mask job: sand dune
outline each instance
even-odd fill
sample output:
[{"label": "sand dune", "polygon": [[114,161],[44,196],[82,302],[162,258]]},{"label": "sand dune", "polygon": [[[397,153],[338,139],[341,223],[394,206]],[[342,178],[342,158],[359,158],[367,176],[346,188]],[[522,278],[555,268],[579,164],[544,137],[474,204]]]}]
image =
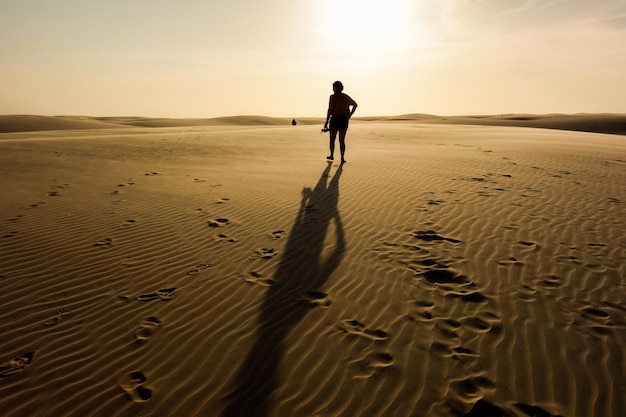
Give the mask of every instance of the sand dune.
[{"label": "sand dune", "polygon": [[0,115],[0,133],[40,131],[60,130],[81,129],[104,129],[124,127],[113,123],[101,122],[94,118],[86,117],[57,117],[29,115]]},{"label": "sand dune", "polygon": [[523,417],[532,416],[595,417],[620,416],[626,408],[624,358],[626,351],[626,220],[626,145],[621,136],[539,129],[384,122],[355,122],[349,131],[347,164],[326,163],[326,136],[319,135],[319,126],[221,126],[168,128],[122,127],[142,120],[117,118],[92,122],[115,125],[116,129],[89,132],[53,131],[27,136],[0,134],[0,284],[0,408],[5,415],[102,416],[404,416]]},{"label": "sand dune", "polygon": [[[238,126],[277,125],[289,125],[293,119],[261,116],[244,116],[217,117],[215,118],[193,119],[157,118],[122,118],[118,117],[106,118],[97,118],[98,120],[118,124],[122,124],[130,126],[149,127],[176,127],[199,126],[211,126],[228,125]],[[318,118],[315,123],[320,123]],[[311,119],[303,119],[305,121]],[[302,119],[299,123],[303,123]]]},{"label": "sand dune", "polygon": [[[210,118],[190,118],[186,119],[166,118],[132,117],[99,117],[77,116],[45,116],[23,115],[0,115],[0,133],[60,130],[93,129],[117,129],[127,127],[159,128],[166,127],[218,126],[230,126],[287,125],[291,124],[291,118],[281,118],[261,116],[237,116]],[[323,118],[298,118],[298,123],[306,125],[311,124],[323,124]]]},{"label": "sand dune", "polygon": [[[504,115],[480,116],[467,116],[441,117],[428,120],[429,123],[461,124],[468,125],[507,126],[541,128],[592,132],[626,135],[626,115],[622,114],[574,114],[570,115],[564,114],[539,115],[525,114],[502,114]],[[423,120],[423,117],[416,118]]]},{"label": "sand dune", "polygon": [[[0,133],[81,129],[109,129],[125,127],[161,128],[166,127],[241,126],[285,126],[291,123],[292,118],[286,118],[259,116],[237,116],[210,118],[190,118],[186,119],[166,118],[132,117],[45,116],[15,115],[0,116]],[[515,114],[484,116],[452,116],[448,117],[424,114],[408,114],[397,116],[371,117],[354,117],[355,122],[404,122],[423,123],[525,127],[581,131],[626,135],[626,114],[585,114],[565,115],[559,114],[547,115]],[[302,117],[296,119],[300,125],[322,125],[324,118]]]}]

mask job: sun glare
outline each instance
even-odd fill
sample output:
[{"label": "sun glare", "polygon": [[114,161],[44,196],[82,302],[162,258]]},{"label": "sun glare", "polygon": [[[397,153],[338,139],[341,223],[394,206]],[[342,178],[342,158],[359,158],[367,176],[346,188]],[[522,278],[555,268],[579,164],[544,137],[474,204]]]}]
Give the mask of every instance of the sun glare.
[{"label": "sun glare", "polygon": [[337,50],[352,54],[378,54],[401,49],[411,41],[412,37],[417,33],[415,0],[320,0],[320,21],[318,29],[329,38],[331,45]]},{"label": "sun glare", "polygon": [[402,26],[406,17],[404,12],[407,5],[407,1],[397,1],[387,0],[386,2],[369,0],[342,0],[333,2],[333,13],[339,22],[336,27],[340,32],[357,35],[365,35],[372,34],[383,35],[393,30],[396,25]]}]

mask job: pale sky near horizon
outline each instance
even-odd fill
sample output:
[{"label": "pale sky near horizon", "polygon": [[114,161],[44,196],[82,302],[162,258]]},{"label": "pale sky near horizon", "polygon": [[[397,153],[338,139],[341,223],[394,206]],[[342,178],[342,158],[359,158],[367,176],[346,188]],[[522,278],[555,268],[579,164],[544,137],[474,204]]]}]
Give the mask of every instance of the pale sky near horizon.
[{"label": "pale sky near horizon", "polygon": [[0,114],[184,117],[211,117],[248,114],[289,117],[324,116],[333,81],[342,80],[347,93],[359,103],[358,116],[422,113],[445,115],[519,113],[554,113],[603,112],[626,113],[626,0],[615,0],[135,0],[0,0]]}]

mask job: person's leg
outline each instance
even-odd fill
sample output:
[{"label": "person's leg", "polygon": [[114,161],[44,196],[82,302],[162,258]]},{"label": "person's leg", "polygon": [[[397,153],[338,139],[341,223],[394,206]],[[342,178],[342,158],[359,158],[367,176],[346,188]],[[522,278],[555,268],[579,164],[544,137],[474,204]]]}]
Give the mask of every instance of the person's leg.
[{"label": "person's leg", "polygon": [[338,130],[331,127],[329,136],[330,138],[329,146],[330,150],[330,155],[326,159],[333,160],[334,158],[335,143],[336,139]]},{"label": "person's leg", "polygon": [[345,142],[345,138],[347,133],[347,129],[341,129],[339,132],[339,139],[341,158],[341,162],[345,162],[345,148],[346,150]]}]

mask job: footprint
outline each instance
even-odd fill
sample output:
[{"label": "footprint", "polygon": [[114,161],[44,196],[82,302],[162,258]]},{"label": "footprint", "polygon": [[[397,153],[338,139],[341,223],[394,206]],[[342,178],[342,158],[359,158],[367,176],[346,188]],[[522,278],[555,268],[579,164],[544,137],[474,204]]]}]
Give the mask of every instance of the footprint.
[{"label": "footprint", "polygon": [[227,225],[231,222],[228,219],[224,218],[215,218],[217,219],[212,219],[208,220],[208,226],[211,227],[222,227]]},{"label": "footprint", "polygon": [[381,330],[371,330],[366,328],[365,325],[356,320],[344,320],[341,325],[338,326],[340,330],[346,333],[360,336],[376,341],[387,340],[388,334]]},{"label": "footprint", "polygon": [[25,369],[27,365],[31,363],[35,355],[35,351],[31,351],[20,356],[0,366],[0,378],[4,378],[15,374]]},{"label": "footprint", "polygon": [[460,337],[457,331],[461,327],[460,323],[449,320],[444,320],[437,323],[435,329],[446,339],[457,339]]},{"label": "footprint", "polygon": [[8,238],[13,237],[19,233],[16,231],[12,231],[7,233],[2,236],[4,238]]},{"label": "footprint", "polygon": [[594,272],[600,273],[604,272],[608,270],[608,267],[602,264],[596,263],[588,263],[583,267],[588,270]]},{"label": "footprint", "polygon": [[427,322],[432,321],[434,317],[431,310],[435,307],[435,303],[430,301],[415,300],[414,303],[417,307],[416,313],[412,314],[411,313],[407,314],[406,318],[412,321],[418,321]]},{"label": "footprint", "polygon": [[461,320],[462,324],[466,328],[477,333],[493,332],[497,333],[500,329],[500,325],[497,323],[498,317],[490,313],[484,313],[479,316],[467,317]]},{"label": "footprint", "polygon": [[429,270],[421,274],[429,283],[434,284],[466,284],[470,283],[467,277],[462,275],[458,275],[454,272],[448,269],[432,269],[434,270]]},{"label": "footprint", "polygon": [[474,291],[465,294],[461,296],[461,300],[465,302],[476,303],[480,303],[485,302],[489,299],[487,297],[478,291]]},{"label": "footprint", "polygon": [[[418,261],[419,264],[425,267],[434,267],[439,265],[439,260],[437,259],[425,259]],[[444,266],[443,266],[444,268],[446,267]]]},{"label": "footprint", "polygon": [[[487,378],[482,376],[470,376],[465,378],[454,380],[450,383],[451,393],[455,393],[449,397],[447,402],[449,407],[454,411],[454,415],[462,417],[503,417],[511,415],[498,407],[488,402],[484,399],[485,395],[484,391],[491,391],[495,390],[495,384]],[[466,413],[468,405],[475,402],[471,410]]]},{"label": "footprint", "polygon": [[577,257],[569,255],[558,255],[554,258],[556,259],[558,263],[571,263],[575,265],[583,265],[582,261],[577,258]]},{"label": "footprint", "polygon": [[526,285],[521,285],[519,289],[513,292],[516,296],[522,300],[526,302],[534,302],[536,298],[537,294],[537,290],[534,288],[530,286]]},{"label": "footprint", "polygon": [[249,257],[249,259],[254,260],[261,258],[259,259],[271,259],[275,257],[278,253],[277,249],[271,248],[262,248],[258,250],[254,254]]},{"label": "footprint", "polygon": [[147,378],[141,371],[136,371],[128,374],[123,377],[119,384],[120,388],[122,388],[133,402],[147,402],[152,396],[152,391],[142,386],[147,382]]},{"label": "footprint", "polygon": [[460,243],[460,241],[456,239],[448,238],[441,236],[432,230],[427,230],[425,231],[417,231],[413,233],[414,237],[420,240],[429,242],[438,241],[446,241],[452,243]]},{"label": "footprint", "polygon": [[60,321],[63,316],[70,315],[72,310],[68,309],[60,309],[56,311],[56,315],[50,319],[47,320],[43,322],[43,325],[47,327],[52,326],[56,324]]},{"label": "footprint", "polygon": [[216,235],[216,240],[227,241],[225,242],[231,243],[235,243],[236,241],[237,240],[233,238],[229,238],[226,234],[221,233],[223,234],[220,234]]},{"label": "footprint", "polygon": [[562,278],[559,277],[554,275],[548,275],[544,277],[543,277],[539,283],[543,286],[547,288],[558,288],[563,286]]},{"label": "footprint", "polygon": [[593,307],[587,307],[582,309],[581,313],[583,317],[593,322],[604,324],[610,321],[610,317],[611,317],[609,313],[599,308]]},{"label": "footprint", "polygon": [[316,306],[325,307],[329,307],[331,303],[326,293],[318,291],[307,291],[300,296],[299,303],[307,305],[311,307],[318,307]]},{"label": "footprint", "polygon": [[368,378],[374,375],[377,371],[391,367],[394,363],[393,357],[389,354],[385,352],[373,352],[368,354],[364,357],[353,362],[352,362],[358,369],[358,373],[354,377],[355,379]]},{"label": "footprint", "polygon": [[472,380],[472,378],[465,378],[467,379],[453,381],[450,385],[451,390],[456,393],[456,397],[457,395],[463,402],[467,402],[481,398],[483,395],[481,390]]},{"label": "footprint", "polygon": [[491,197],[495,195],[493,192],[482,190],[477,192],[478,195],[484,197]]},{"label": "footprint", "polygon": [[524,241],[519,241],[515,243],[523,248],[521,249],[532,250],[536,249],[540,246],[534,242]]},{"label": "footprint", "polygon": [[150,339],[153,335],[158,327],[161,325],[161,321],[157,318],[153,316],[149,316],[144,319],[141,323],[139,328],[135,332],[135,338],[139,341],[144,341]]},{"label": "footprint", "polygon": [[502,417],[506,416],[505,411],[501,408],[491,403],[484,399],[479,399],[468,413],[462,414],[462,417]]},{"label": "footprint", "polygon": [[110,238],[105,238],[101,240],[94,243],[94,246],[101,247],[108,247],[112,246],[113,240]]},{"label": "footprint", "polygon": [[286,232],[282,230],[278,230],[271,233],[270,236],[272,239],[277,240],[284,236],[284,235]]},{"label": "footprint", "polygon": [[140,301],[148,301],[158,299],[166,301],[171,299],[173,295],[172,295],[176,288],[167,288],[165,289],[161,289],[154,293],[142,294],[136,298]]},{"label": "footprint", "polygon": [[202,263],[197,265],[193,268],[186,274],[191,275],[195,275],[199,274],[202,270],[212,267],[212,264],[208,263]]},{"label": "footprint", "polygon": [[497,261],[497,264],[503,266],[507,266],[511,265],[516,266],[522,266],[525,264],[517,259],[518,258],[512,257],[505,257]]},{"label": "footprint", "polygon": [[480,356],[472,350],[459,346],[451,349],[452,357],[462,362],[467,362],[473,360],[477,360]]},{"label": "footprint", "polygon": [[214,203],[217,204],[224,204],[231,200],[228,198],[222,198],[218,200]]},{"label": "footprint", "polygon": [[450,292],[445,296],[451,298],[460,298],[463,302],[478,303],[487,302],[488,298],[478,291],[462,292],[458,292]]},{"label": "footprint", "polygon": [[427,202],[428,205],[440,205],[446,202],[443,200],[434,200],[432,199]]},{"label": "footprint", "polygon": [[453,355],[452,348],[448,343],[438,342],[433,342],[430,346],[430,350],[435,354],[441,357],[448,358],[452,357]]},{"label": "footprint", "polygon": [[155,176],[162,175],[158,172],[148,172],[143,175],[147,176]]},{"label": "footprint", "polygon": [[259,285],[268,287],[272,285],[274,282],[271,278],[263,278],[263,276],[259,273],[255,271],[252,271],[242,277],[247,282]]}]

